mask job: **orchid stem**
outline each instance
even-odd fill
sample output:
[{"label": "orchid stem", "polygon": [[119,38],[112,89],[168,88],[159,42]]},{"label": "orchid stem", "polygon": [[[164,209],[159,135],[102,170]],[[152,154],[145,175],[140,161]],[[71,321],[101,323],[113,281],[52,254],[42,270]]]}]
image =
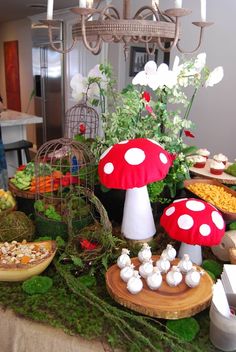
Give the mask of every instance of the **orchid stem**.
[{"label": "orchid stem", "polygon": [[[194,92],[190,100],[186,110],[184,116],[183,120],[188,120],[189,116],[192,106],[194,99],[198,90],[198,88],[195,88]],[[183,137],[182,136],[184,129],[183,127],[180,132],[179,137]]]}]

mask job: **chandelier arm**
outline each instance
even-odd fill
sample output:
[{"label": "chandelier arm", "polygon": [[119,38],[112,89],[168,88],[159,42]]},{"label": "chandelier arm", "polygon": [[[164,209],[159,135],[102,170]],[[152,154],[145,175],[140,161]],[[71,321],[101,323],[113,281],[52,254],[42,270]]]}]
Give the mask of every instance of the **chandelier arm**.
[{"label": "chandelier arm", "polygon": [[139,15],[141,15],[143,11],[148,10],[155,16],[157,21],[160,21],[160,17],[159,14],[153,7],[149,6],[144,6],[140,8],[135,14],[133,18],[134,19],[138,19]]},{"label": "chandelier arm", "polygon": [[177,45],[176,44],[178,50],[182,53],[190,54],[194,53],[200,48],[202,41],[203,37],[204,29],[203,27],[200,27],[200,31],[198,44],[196,48],[194,50],[190,51],[186,51],[182,49],[181,48],[179,44],[178,42]]},{"label": "chandelier arm", "polygon": [[97,38],[98,38],[94,47],[91,46],[87,39],[86,32],[85,17],[83,14],[81,17],[81,21],[82,39],[85,46],[89,51],[95,55],[98,55],[101,51],[102,43],[102,39],[98,34]]},{"label": "chandelier arm", "polygon": [[111,10],[113,10],[117,17],[116,19],[120,19],[120,15],[117,9],[113,6],[107,5],[109,6],[107,6],[101,10],[99,18],[99,20],[103,20],[105,16],[106,17],[110,18],[111,15],[107,14],[106,15],[106,11],[110,9]]},{"label": "chandelier arm", "polygon": [[171,45],[167,48],[165,48],[165,47],[162,43],[160,37],[157,37],[157,43],[159,48],[164,52],[170,52],[177,44],[179,39],[180,31],[180,24],[179,17],[176,17],[175,35],[175,36],[174,40],[173,40]]},{"label": "chandelier arm", "polygon": [[77,43],[77,39],[73,39],[72,45],[69,48],[65,49],[61,49],[55,46],[54,41],[53,43],[52,32],[52,25],[49,24],[48,27],[48,32],[50,45],[54,51],[58,52],[59,53],[66,54],[70,52],[74,48],[76,43]]},{"label": "chandelier arm", "polygon": [[146,49],[146,50],[148,54],[148,55],[152,56],[155,55],[155,52],[157,48],[157,44],[155,43],[153,43],[153,45],[152,50],[149,46],[149,43],[146,43],[146,47],[145,45]]}]

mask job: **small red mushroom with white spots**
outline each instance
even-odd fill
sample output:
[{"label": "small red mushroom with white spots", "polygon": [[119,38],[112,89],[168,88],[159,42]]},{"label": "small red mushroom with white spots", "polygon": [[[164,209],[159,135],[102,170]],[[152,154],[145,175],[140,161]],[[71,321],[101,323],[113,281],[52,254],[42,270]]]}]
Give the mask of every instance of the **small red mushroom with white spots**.
[{"label": "small red mushroom with white spots", "polygon": [[182,242],[179,250],[178,257],[182,258],[184,254],[188,254],[192,261],[196,264],[201,265],[202,261],[202,257],[201,246],[213,246],[219,244],[225,232],[225,223],[220,212],[211,204],[201,200],[193,198],[186,198],[177,200],[170,204],[164,211],[159,222],[171,238]]},{"label": "small red mushroom with white spots", "polygon": [[166,151],[155,141],[143,138],[136,138],[138,139],[129,140],[118,143],[106,150],[101,157],[98,166],[98,171],[101,183],[109,188],[126,189],[126,194],[121,231],[126,238],[134,240],[145,240],[151,237],[155,234],[156,230],[146,184],[156,181],[161,180],[166,176],[173,161],[173,156]]}]

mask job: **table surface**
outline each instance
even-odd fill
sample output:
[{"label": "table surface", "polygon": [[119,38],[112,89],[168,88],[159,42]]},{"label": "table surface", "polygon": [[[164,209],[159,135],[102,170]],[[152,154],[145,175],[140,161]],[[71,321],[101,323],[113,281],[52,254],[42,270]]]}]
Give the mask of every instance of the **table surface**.
[{"label": "table surface", "polygon": [[22,112],[20,112],[12,110],[6,110],[0,113],[0,126],[2,127],[6,127],[20,125],[34,124],[41,123],[43,122],[43,118],[38,116],[32,115]]}]

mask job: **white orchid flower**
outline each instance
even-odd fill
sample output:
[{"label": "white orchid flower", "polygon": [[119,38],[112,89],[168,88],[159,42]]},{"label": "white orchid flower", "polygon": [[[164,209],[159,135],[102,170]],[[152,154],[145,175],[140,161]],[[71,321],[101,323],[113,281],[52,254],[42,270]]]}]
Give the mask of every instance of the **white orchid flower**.
[{"label": "white orchid flower", "polygon": [[147,62],[144,67],[144,71],[139,72],[133,79],[132,82],[133,86],[138,84],[144,86],[148,86],[152,89],[155,90],[158,88],[162,88],[165,86],[172,89],[177,82],[177,73],[173,71],[169,70],[168,65],[164,64],[165,63],[161,64],[157,69],[157,65],[154,61],[150,60],[152,61]]},{"label": "white orchid flower", "polygon": [[70,82],[70,86],[72,89],[72,98],[76,101],[78,102],[82,100],[83,99],[83,95],[86,91],[86,80],[80,73],[76,73],[72,78]]},{"label": "white orchid flower", "polygon": [[200,73],[205,66],[206,64],[206,53],[201,53],[199,54],[198,54],[196,59],[194,63],[194,67],[196,71],[196,73]]},{"label": "white orchid flower", "polygon": [[205,87],[211,87],[220,82],[223,78],[224,74],[223,68],[224,67],[220,66],[216,68],[210,73],[208,78],[205,83]]}]

